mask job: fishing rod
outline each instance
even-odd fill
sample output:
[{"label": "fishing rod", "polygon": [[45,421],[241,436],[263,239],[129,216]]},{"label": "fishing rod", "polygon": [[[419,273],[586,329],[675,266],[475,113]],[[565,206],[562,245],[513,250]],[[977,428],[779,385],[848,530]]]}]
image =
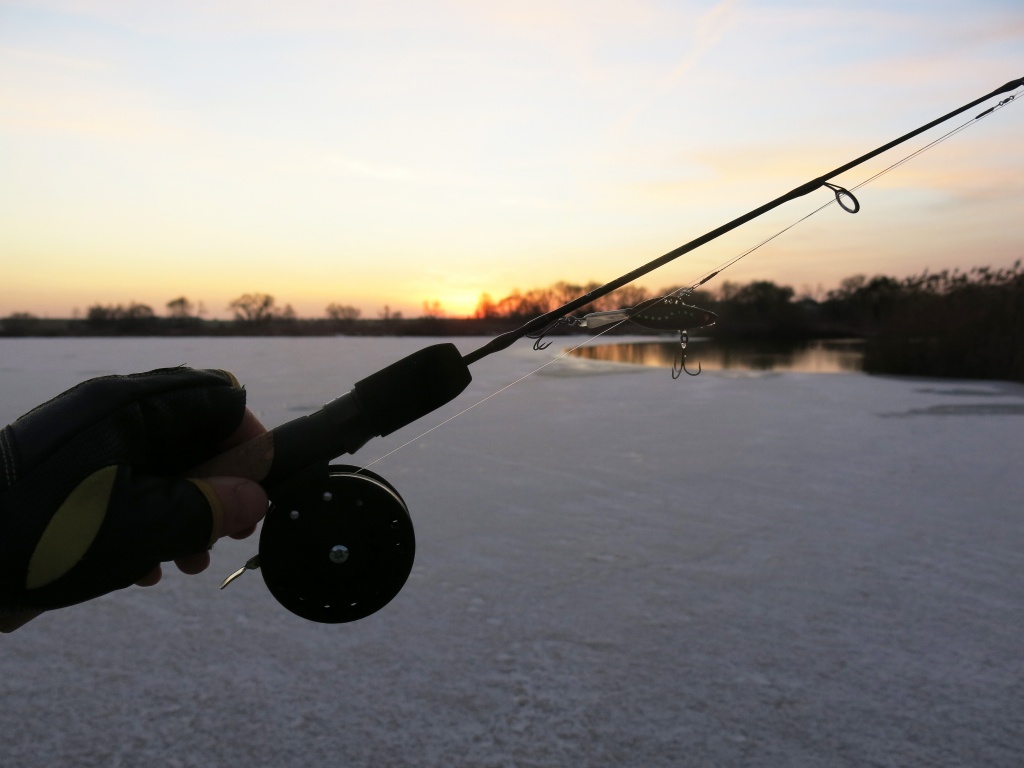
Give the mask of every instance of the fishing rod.
[{"label": "fishing rod", "polygon": [[[518,329],[502,334],[465,357],[467,365],[495,352],[505,349],[519,339],[541,331],[562,317],[620,288],[772,210],[786,203],[825,187],[832,191],[841,207],[851,213],[859,212],[859,203],[848,190],[830,183],[830,180],[994,97],[1024,87],[1024,77],[1012,81],[983,96],[865,154],[784,194],[681,246],[551,311],[534,318]],[[701,286],[719,273],[714,272],[702,279],[695,287]],[[984,117],[997,107],[979,114],[975,119]]]},{"label": "fishing rod", "polygon": [[[272,502],[261,531],[258,553],[224,581],[223,589],[248,570],[259,569],[270,592],[287,609],[304,618],[325,623],[343,623],[363,618],[382,608],[400,591],[413,567],[415,539],[407,506],[393,485],[369,469],[329,463],[340,455],[354,453],[374,437],[388,435],[454,400],[472,381],[468,366],[525,338],[537,338],[536,349],[546,332],[562,321],[586,328],[628,321],[652,328],[677,330],[685,352],[687,330],[714,323],[714,313],[684,304],[680,296],[671,295],[612,312],[595,312],[573,319],[571,313],[781,205],[825,187],[845,211],[855,214],[861,206],[851,191],[831,182],[835,177],[995,97],[1024,87],[1024,78],[1019,78],[788,192],[595,289],[498,336],[464,356],[449,342],[423,348],[356,383],[353,389],[315,412],[278,426],[192,470],[195,477],[216,475],[246,477],[265,486]],[[709,281],[738,259],[734,259],[687,288],[686,294]],[[974,117],[969,125],[1016,98],[1013,94]],[[685,353],[680,368],[685,371]]]}]

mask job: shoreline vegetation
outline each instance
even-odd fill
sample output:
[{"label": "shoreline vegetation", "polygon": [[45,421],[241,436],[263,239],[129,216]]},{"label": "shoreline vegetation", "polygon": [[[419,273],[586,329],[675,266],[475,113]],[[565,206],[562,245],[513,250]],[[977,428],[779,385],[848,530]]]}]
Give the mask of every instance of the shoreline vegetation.
[{"label": "shoreline vegetation", "polygon": [[[791,340],[863,338],[865,372],[943,377],[1024,381],[1024,274],[1019,259],[1012,267],[946,271],[903,278],[854,276],[843,280],[838,288],[819,297],[797,294],[792,288],[761,280],[742,285],[725,281],[716,291],[696,290],[685,301],[719,314],[719,323],[699,333],[722,341]],[[269,294],[245,294],[231,302],[232,320],[205,320],[185,296],[167,302],[167,314],[159,317],[147,304],[93,305],[81,319],[47,319],[20,312],[0,320],[0,337],[233,336],[497,336],[598,287],[561,282],[547,288],[512,293],[497,301],[484,293],[472,318],[447,318],[438,302],[424,302],[422,316],[408,319],[386,308],[377,318],[365,319],[357,308],[331,303],[321,318],[299,318],[288,304],[281,309]],[[640,287],[628,286],[580,310],[578,314],[633,306],[644,300],[678,290],[675,286],[653,294]],[[611,334],[656,335],[627,322]],[[587,331],[559,326],[550,335],[583,334]]]}]

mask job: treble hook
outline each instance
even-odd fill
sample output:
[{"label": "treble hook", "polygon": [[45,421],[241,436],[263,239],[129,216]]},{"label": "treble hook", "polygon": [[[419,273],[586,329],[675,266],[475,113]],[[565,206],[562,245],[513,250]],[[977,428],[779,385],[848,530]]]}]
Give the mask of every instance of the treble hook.
[{"label": "treble hook", "polygon": [[545,336],[557,326],[561,324],[569,324],[569,320],[565,318],[559,318],[540,331],[534,334],[529,334],[525,337],[535,339],[533,346],[534,351],[541,351],[547,349],[554,341],[542,342]]},{"label": "treble hook", "polygon": [[673,364],[672,375],[673,380],[678,379],[683,372],[690,376],[698,376],[701,372],[701,365],[698,360],[698,368],[697,372],[691,372],[686,367],[686,350],[688,343],[688,332],[685,330],[681,330],[679,339],[680,343],[680,350]]}]

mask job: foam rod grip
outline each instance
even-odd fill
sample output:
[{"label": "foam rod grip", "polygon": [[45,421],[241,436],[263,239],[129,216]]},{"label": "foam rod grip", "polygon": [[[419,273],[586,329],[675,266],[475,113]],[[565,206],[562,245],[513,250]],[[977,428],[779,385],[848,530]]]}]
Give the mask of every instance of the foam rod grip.
[{"label": "foam rod grip", "polygon": [[354,391],[376,435],[385,436],[429,413],[452,400],[466,388],[471,380],[471,375],[461,355],[453,344],[446,343],[427,347],[358,382],[355,386]]},{"label": "foam rod grip", "polygon": [[197,467],[191,474],[198,476],[224,475],[246,477],[270,486],[316,463],[327,461],[345,453],[353,453],[373,437],[387,435],[429,413],[452,400],[464,390],[472,380],[467,365],[454,345],[446,343],[424,348],[357,383],[354,389],[315,412],[286,423]]}]

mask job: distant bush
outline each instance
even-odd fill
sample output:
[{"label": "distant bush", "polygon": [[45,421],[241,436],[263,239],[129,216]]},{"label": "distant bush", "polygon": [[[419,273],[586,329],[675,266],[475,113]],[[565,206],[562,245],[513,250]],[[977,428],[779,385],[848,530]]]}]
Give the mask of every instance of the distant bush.
[{"label": "distant bush", "polygon": [[999,379],[1024,381],[1024,276],[1019,260],[1011,268],[996,270],[982,266],[963,273],[956,270],[910,277],[897,284],[873,327],[865,348],[865,369],[870,372],[965,378]]},{"label": "distant bush", "polygon": [[[524,293],[516,289],[507,296],[496,301],[488,294],[481,295],[474,316],[478,319],[508,319],[525,321],[554,310],[600,287],[598,282],[578,284],[561,281],[549,287],[530,289]],[[643,286],[629,285],[580,308],[579,312],[605,311],[634,306],[651,297]]]},{"label": "distant bush", "polygon": [[0,331],[5,335],[17,336],[34,335],[40,325],[39,318],[30,313],[24,312],[15,312],[0,321]]},{"label": "distant bush", "polygon": [[[964,272],[957,270],[923,274],[900,280],[892,277],[858,275],[847,278],[821,302],[805,297],[795,301],[794,289],[761,280],[742,285],[724,281],[716,292],[696,291],[686,296],[686,302],[718,313],[720,320],[714,328],[701,330],[701,334],[738,339],[854,337],[866,338],[864,369],[870,372],[928,376],[1024,380],[1024,272],[1019,261],[1007,269],[980,267]],[[579,285],[559,283],[549,288],[514,292],[499,301],[482,295],[476,317],[521,322],[552,310],[598,287],[594,284]],[[581,308],[578,313],[631,307],[650,297],[643,288],[630,286]],[[635,325],[625,324],[618,331],[633,333],[644,332]],[[679,288],[667,288],[655,295],[668,295]]]},{"label": "distant bush", "polygon": [[127,305],[102,305],[98,304],[88,307],[86,314],[86,324],[96,330],[114,333],[137,333],[151,331],[156,327],[157,319],[151,307],[140,303],[133,302]]}]

